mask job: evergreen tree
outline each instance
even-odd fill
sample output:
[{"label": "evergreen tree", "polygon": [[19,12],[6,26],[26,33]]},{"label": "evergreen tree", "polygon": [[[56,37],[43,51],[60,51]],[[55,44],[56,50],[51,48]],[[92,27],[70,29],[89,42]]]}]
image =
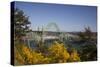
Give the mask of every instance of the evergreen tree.
[{"label": "evergreen tree", "polygon": [[29,26],[30,24],[29,17],[25,15],[23,11],[17,8],[14,10],[14,35],[15,39],[19,39],[19,40],[23,37],[21,36],[25,36],[28,31],[30,31]]},{"label": "evergreen tree", "polygon": [[84,42],[91,41],[92,37],[93,37],[93,33],[90,28],[91,27],[87,27],[86,26],[85,31],[79,33],[80,40]]}]

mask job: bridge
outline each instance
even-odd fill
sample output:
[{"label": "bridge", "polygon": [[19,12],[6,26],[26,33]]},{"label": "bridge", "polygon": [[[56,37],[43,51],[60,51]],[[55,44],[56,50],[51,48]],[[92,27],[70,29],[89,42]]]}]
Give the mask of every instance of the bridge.
[{"label": "bridge", "polygon": [[46,39],[47,40],[52,40],[56,39],[57,41],[57,39],[63,41],[63,39],[64,39],[68,40],[70,36],[71,37],[74,37],[74,35],[64,32],[61,32],[57,24],[55,23],[50,23],[46,25],[48,26],[44,27],[43,25],[41,30],[39,27],[37,31],[32,31],[28,33],[27,34],[25,37],[23,37],[24,42],[28,42],[27,43],[29,46],[30,48],[30,41],[38,42],[42,41],[40,42],[44,43]]}]

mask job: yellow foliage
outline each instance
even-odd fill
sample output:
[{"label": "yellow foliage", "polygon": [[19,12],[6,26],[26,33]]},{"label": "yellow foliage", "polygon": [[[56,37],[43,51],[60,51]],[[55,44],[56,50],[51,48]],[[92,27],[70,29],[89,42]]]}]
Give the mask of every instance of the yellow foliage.
[{"label": "yellow foliage", "polygon": [[51,46],[49,49],[49,53],[51,54],[49,54],[52,59],[55,60],[57,61],[55,62],[61,62],[59,63],[64,62],[65,62],[69,59],[70,55],[69,54],[64,46],[65,45],[61,43],[60,45],[58,42],[56,42],[52,45]]},{"label": "yellow foliage", "polygon": [[76,50],[75,49],[71,52],[70,59],[69,58],[70,62],[75,62],[80,61],[80,58]]},{"label": "yellow foliage", "polygon": [[34,50],[32,50],[32,49],[27,47],[26,45],[22,44],[17,46],[18,49],[19,47],[19,50],[16,50],[15,48],[15,61],[16,59],[18,63],[21,64],[38,64],[53,63],[58,63],[69,62],[73,62],[80,61],[80,58],[76,50],[74,50],[69,54],[68,50],[65,48],[63,43],[59,43],[55,41],[54,44],[51,45],[48,49],[48,53],[46,54],[39,52],[41,53],[39,53]]},{"label": "yellow foliage", "polygon": [[17,64],[21,64],[19,65],[24,64],[24,61],[22,57],[16,48],[14,48],[15,58],[15,65],[17,61]]},{"label": "yellow foliage", "polygon": [[[14,54],[18,57],[15,59],[19,60],[18,62],[21,63],[22,59],[23,60],[25,61],[21,64],[38,64],[49,63],[50,58],[45,57],[41,54],[43,53],[38,53],[33,50],[32,50],[26,46],[25,45],[21,45],[19,46],[21,50],[21,54],[22,53],[21,55],[16,53]],[[20,56],[22,55],[22,58]],[[21,58],[21,60],[18,59],[20,59]]]},{"label": "yellow foliage", "polygon": [[43,62],[44,56],[43,57],[41,53],[38,53],[30,49],[26,46],[24,46],[23,48],[22,46],[22,50],[24,57],[24,58],[27,62],[29,64],[39,64]]}]

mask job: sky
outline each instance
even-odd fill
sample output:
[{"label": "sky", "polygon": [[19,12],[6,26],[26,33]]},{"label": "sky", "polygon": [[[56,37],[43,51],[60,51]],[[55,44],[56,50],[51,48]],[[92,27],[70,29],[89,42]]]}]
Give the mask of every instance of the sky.
[{"label": "sky", "polygon": [[[95,6],[88,6],[72,5],[64,4],[66,5],[60,4],[50,4],[44,3],[46,4],[41,3],[21,2],[15,2],[15,8],[19,8],[20,10],[24,10],[22,11],[26,14],[25,15],[29,16],[29,21],[31,22],[31,26],[32,30],[37,30],[39,28],[43,28],[41,27],[48,28],[48,30],[55,30],[56,32],[57,28],[59,28],[60,32],[61,31],[71,32],[84,31],[84,28],[89,26],[90,27],[92,31],[96,32],[97,30],[97,7]],[[53,24],[50,24],[51,23]]]}]

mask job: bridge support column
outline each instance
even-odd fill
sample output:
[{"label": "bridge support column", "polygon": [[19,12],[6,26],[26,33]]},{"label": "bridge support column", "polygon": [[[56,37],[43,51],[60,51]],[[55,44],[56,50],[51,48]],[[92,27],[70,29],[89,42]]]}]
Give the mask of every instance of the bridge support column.
[{"label": "bridge support column", "polygon": [[30,49],[30,40],[28,38],[28,46]]}]

